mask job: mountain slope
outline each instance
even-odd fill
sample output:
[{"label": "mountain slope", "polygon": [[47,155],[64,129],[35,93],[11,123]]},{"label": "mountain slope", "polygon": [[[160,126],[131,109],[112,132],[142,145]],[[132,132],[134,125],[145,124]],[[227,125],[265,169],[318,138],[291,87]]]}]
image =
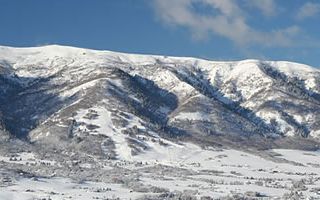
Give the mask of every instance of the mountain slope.
[{"label": "mountain slope", "polygon": [[320,132],[320,70],[298,63],[249,60],[234,62],[217,62],[197,59],[160,56],[136,55],[51,45],[42,47],[22,48],[0,47],[0,105],[2,127],[12,136],[26,139],[31,142],[45,144],[53,148],[69,148],[71,152],[80,150],[92,154],[112,159],[117,157],[129,159],[138,154],[153,149],[157,145],[166,146],[172,141],[190,140],[203,145],[252,146],[264,148],[274,145],[302,145],[306,139],[308,145],[317,143]]}]

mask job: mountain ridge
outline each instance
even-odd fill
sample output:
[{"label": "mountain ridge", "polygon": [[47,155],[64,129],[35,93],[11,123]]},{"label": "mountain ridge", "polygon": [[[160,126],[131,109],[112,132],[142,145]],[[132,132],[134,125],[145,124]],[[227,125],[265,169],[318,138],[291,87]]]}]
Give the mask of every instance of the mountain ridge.
[{"label": "mountain ridge", "polygon": [[215,60],[196,57],[190,56],[176,56],[156,54],[148,54],[134,53],[117,51],[109,50],[95,49],[78,47],[65,45],[55,44],[51,44],[49,45],[38,46],[18,47],[8,46],[4,45],[0,45],[0,50],[3,51],[13,50],[24,51],[30,51],[50,49],[54,51],[56,55],[59,51],[57,50],[66,49],[70,51],[78,51],[83,50],[83,51],[99,53],[114,54],[126,56],[148,57],[161,58],[169,58],[181,60],[187,60],[191,59],[199,61],[206,61],[216,63],[234,63],[257,62],[269,62],[273,63],[277,62],[279,63],[296,64],[306,69],[310,68],[314,70],[320,71],[318,67],[293,61],[281,60],[267,60],[253,59],[247,58],[249,59],[231,60]]},{"label": "mountain ridge", "polygon": [[[317,119],[320,113],[320,70],[306,65],[284,61],[263,61],[255,60],[231,61],[212,61],[188,57],[174,57],[151,55],[143,55],[94,50],[54,45],[26,48],[0,47],[1,105],[2,121],[6,130],[12,135],[35,142],[53,143],[58,146],[61,141],[67,145],[79,145],[74,143],[79,140],[84,140],[88,143],[101,142],[96,137],[107,137],[116,147],[118,142],[126,146],[134,155],[147,150],[147,143],[135,136],[140,134],[150,138],[157,137],[167,139],[186,137],[196,142],[205,143],[205,138],[217,145],[235,145],[244,143],[248,144],[251,137],[255,138],[253,142],[267,147],[276,141],[286,138],[292,142],[291,137],[311,138],[312,144],[317,143],[320,132],[320,121]],[[105,124],[101,116],[110,116],[109,124]],[[265,138],[270,138],[265,145]],[[87,119],[86,115],[95,117]],[[87,113],[80,117],[81,112]],[[104,133],[107,129],[111,133]],[[296,139],[298,144],[301,139]]]}]

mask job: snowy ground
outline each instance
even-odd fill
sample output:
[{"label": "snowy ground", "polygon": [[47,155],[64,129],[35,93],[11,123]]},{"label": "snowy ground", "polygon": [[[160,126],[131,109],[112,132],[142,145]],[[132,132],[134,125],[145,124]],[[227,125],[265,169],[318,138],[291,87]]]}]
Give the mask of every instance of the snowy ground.
[{"label": "snowy ground", "polygon": [[63,178],[55,178],[47,179],[43,178],[31,179],[24,179],[19,180],[16,184],[6,188],[0,188],[0,199],[3,200],[23,199],[27,200],[32,199],[50,199],[54,200],[67,199],[83,200],[94,199],[118,198],[125,199],[138,197],[138,193],[132,192],[127,188],[122,187],[120,184],[107,184],[99,182],[89,182],[77,183],[69,179]]},{"label": "snowy ground", "polygon": [[[2,171],[2,182],[0,189],[0,200],[19,199],[23,200],[32,199],[104,199],[110,198],[131,199],[144,198],[145,195],[158,196],[162,194],[172,192],[176,194],[177,192],[186,193],[200,199],[201,197],[206,196],[217,198],[238,194],[255,195],[267,197],[267,199],[281,199],[291,194],[300,195],[299,198],[320,198],[320,152],[310,152],[294,150],[275,149],[267,152],[263,152],[264,157],[235,150],[204,150],[193,144],[184,144],[176,145],[170,144],[166,147],[162,146],[156,147],[157,151],[151,151],[135,156],[133,160],[116,160],[104,163],[109,165],[110,169],[117,166],[139,175],[135,181],[128,183],[123,183],[80,181],[75,182],[70,179],[54,177],[50,178],[28,177],[20,177],[10,180],[10,184],[5,184],[7,179]],[[12,163],[25,165],[24,160],[37,162],[33,155],[23,152],[20,156],[23,161],[18,161],[2,156],[0,163]],[[91,168],[84,168],[90,171]],[[118,178],[121,179],[121,173]]]}]

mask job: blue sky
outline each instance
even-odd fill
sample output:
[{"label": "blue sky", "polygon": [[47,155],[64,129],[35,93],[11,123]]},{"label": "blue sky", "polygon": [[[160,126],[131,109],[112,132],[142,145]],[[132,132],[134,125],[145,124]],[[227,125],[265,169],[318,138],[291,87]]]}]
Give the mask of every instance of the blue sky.
[{"label": "blue sky", "polygon": [[320,66],[320,1],[316,0],[183,0],[27,0],[0,0],[0,45],[15,46],[36,46],[48,44],[56,44],[69,45],[88,48],[147,54],[159,54],[181,56],[190,56],[216,60],[236,60],[250,58],[273,60],[287,60],[305,63],[314,66]]}]

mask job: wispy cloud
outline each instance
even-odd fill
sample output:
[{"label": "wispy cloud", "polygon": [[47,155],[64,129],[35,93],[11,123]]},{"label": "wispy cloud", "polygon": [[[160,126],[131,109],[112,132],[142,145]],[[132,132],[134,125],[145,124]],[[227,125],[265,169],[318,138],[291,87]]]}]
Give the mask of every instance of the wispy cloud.
[{"label": "wispy cloud", "polygon": [[279,9],[274,0],[245,0],[246,4],[252,7],[256,8],[261,11],[264,15],[269,17],[271,16],[275,16],[277,13]]},{"label": "wispy cloud", "polygon": [[[229,39],[237,45],[244,46],[257,45],[269,47],[271,46],[282,47],[287,47],[292,45],[301,31],[299,27],[295,25],[273,30],[266,32],[259,30],[252,26],[247,22],[249,17],[252,17],[249,12],[242,8],[239,3],[244,1],[230,0],[153,0],[153,5],[156,13],[160,20],[166,24],[184,27],[190,30],[194,39],[204,39],[213,34]],[[264,15],[270,16],[276,14],[276,6],[274,0],[260,0],[258,1],[250,1],[252,6],[262,11]],[[201,4],[212,10],[211,14],[206,14],[196,11],[195,6]],[[250,0],[244,0],[248,2]]]},{"label": "wispy cloud", "polygon": [[320,3],[316,3],[308,2],[304,4],[299,10],[296,17],[299,20],[303,20],[307,18],[313,17],[319,14],[320,14]]}]

